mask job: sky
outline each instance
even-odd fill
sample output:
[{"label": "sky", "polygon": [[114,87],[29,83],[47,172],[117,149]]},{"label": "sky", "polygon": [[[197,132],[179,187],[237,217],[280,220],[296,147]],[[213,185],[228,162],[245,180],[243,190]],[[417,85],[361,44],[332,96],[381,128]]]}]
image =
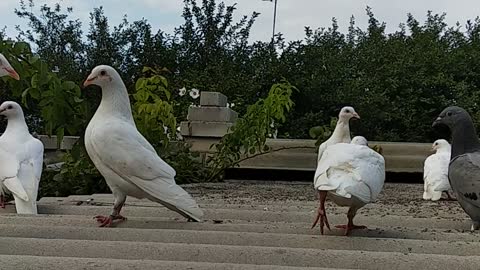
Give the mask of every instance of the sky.
[{"label": "sky", "polygon": [[[304,38],[304,27],[309,26],[314,29],[321,27],[329,27],[333,16],[337,18],[341,31],[346,31],[351,15],[355,16],[357,24],[360,28],[365,28],[368,19],[365,10],[367,6],[371,7],[377,19],[387,23],[387,32],[393,32],[398,29],[399,24],[406,21],[407,13],[412,13],[417,20],[424,22],[428,10],[438,13],[447,12],[446,22],[452,27],[457,21],[464,25],[468,19],[473,19],[480,15],[480,0],[474,0],[321,0],[278,0],[276,32],[281,32],[287,40],[296,40]],[[78,18],[83,24],[86,31],[89,21],[89,13],[94,7],[103,6],[111,26],[118,24],[126,13],[130,22],[144,18],[151,24],[154,30],[160,29],[171,34],[174,28],[183,22],[181,16],[183,5],[183,0],[35,0],[37,7],[44,4],[51,5],[58,2],[65,7],[70,6],[74,8],[73,18]],[[261,13],[252,29],[251,40],[259,40],[266,41],[271,40],[274,2],[262,0],[223,0],[227,4],[237,3],[236,19],[250,14],[254,11]],[[25,28],[25,21],[17,17],[14,13],[14,9],[19,7],[19,0],[0,0],[0,26],[6,26],[8,36],[16,36],[15,24]]]}]

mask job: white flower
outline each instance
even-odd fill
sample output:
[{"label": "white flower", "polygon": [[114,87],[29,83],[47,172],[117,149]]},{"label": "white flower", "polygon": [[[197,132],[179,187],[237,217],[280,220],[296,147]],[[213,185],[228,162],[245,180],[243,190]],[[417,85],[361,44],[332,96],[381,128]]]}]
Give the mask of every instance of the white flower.
[{"label": "white flower", "polygon": [[278,132],[278,128],[277,130],[276,128],[273,134],[273,138],[276,139],[277,139]]},{"label": "white flower", "polygon": [[200,95],[200,91],[197,89],[194,88],[190,90],[189,94],[193,99],[197,99]]},{"label": "white flower", "polygon": [[181,128],[180,130],[180,126],[178,126],[176,130],[179,132],[180,132]]},{"label": "white flower", "polygon": [[183,88],[179,89],[179,94],[180,96],[184,96],[185,95],[187,90],[186,89],[184,86]]},{"label": "white flower", "polygon": [[234,107],[235,105],[236,104],[232,103],[231,102],[230,107]]},{"label": "white flower", "polygon": [[274,126],[274,121],[273,119],[270,125],[271,128],[275,127]]},{"label": "white flower", "polygon": [[226,107],[229,108],[230,107],[230,103],[227,103]]},{"label": "white flower", "polygon": [[164,134],[167,134],[168,130],[168,127],[167,126],[163,126],[164,132]]}]

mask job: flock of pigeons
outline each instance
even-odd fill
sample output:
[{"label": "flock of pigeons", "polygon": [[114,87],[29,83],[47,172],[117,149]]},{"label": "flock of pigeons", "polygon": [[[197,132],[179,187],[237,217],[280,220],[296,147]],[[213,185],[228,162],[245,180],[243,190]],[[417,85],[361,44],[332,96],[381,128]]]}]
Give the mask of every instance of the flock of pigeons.
[{"label": "flock of pigeons", "polygon": [[[85,130],[85,146],[89,156],[106,181],[114,196],[113,212],[108,216],[95,216],[101,227],[111,226],[114,221],[125,219],[120,213],[127,197],[146,198],[179,213],[191,221],[201,221],[203,212],[190,194],[175,183],[175,170],[160,158],[153,147],[140,133],[136,128],[132,114],[127,90],[116,69],[106,65],[94,67],[83,86],[96,85],[102,89],[101,103]],[[327,196],[336,204],[349,207],[347,224],[336,226],[345,230],[346,235],[352,230],[366,227],[354,225],[353,219],[360,208],[376,199],[383,187],[385,179],[385,161],[383,156],[370,148],[366,139],[360,135],[351,139],[349,125],[350,119],[361,119],[352,107],[343,107],[339,114],[339,118],[332,136],[319,147],[317,168],[314,179],[314,186],[319,196],[319,206],[312,228],[318,223],[322,234],[325,226],[330,229],[325,208],[325,203]],[[448,126],[452,135],[452,146],[445,140],[436,140],[431,147],[437,152],[425,160],[424,175],[425,185],[423,198],[427,200],[439,200],[444,191],[450,199],[449,189],[453,189],[459,203],[472,220],[472,231],[480,228],[480,142],[469,114],[461,108],[453,106],[445,109],[431,126]],[[43,163],[43,144],[29,133],[21,106],[14,102],[7,101],[0,105],[0,114],[8,119],[7,128],[0,138],[0,206],[4,207],[4,192],[8,191],[13,194],[17,213],[24,214],[37,214],[36,201]],[[0,76],[9,76],[19,81],[19,76],[4,56],[0,53]]]}]

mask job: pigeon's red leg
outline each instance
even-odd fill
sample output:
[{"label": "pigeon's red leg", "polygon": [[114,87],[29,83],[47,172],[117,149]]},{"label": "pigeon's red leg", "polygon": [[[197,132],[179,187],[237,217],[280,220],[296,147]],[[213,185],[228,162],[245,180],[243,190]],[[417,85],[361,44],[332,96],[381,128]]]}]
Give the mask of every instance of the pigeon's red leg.
[{"label": "pigeon's red leg", "polygon": [[326,191],[319,191],[319,205],[316,217],[313,223],[312,228],[313,229],[319,221],[320,231],[323,236],[324,232],[324,226],[326,226],[330,231],[330,226],[326,215],[325,204],[326,199],[328,192]]},{"label": "pigeon's red leg", "polygon": [[0,206],[1,208],[5,208],[5,201],[3,193],[1,196],[0,194]]},{"label": "pigeon's red leg", "polygon": [[121,196],[123,197],[119,200],[115,199],[115,201],[113,210],[112,214],[108,216],[104,216],[100,215],[93,217],[98,221],[96,222],[100,223],[99,227],[111,227],[113,223],[114,220],[121,220],[123,221],[127,219],[121,215],[120,216],[120,212],[125,202],[126,198],[126,196]]},{"label": "pigeon's red leg", "polygon": [[334,227],[338,228],[346,230],[345,231],[345,235],[347,235],[349,234],[351,230],[360,229],[365,229],[368,227],[361,225],[354,225],[353,223],[353,219],[356,214],[357,209],[353,207],[350,207],[348,212],[347,214],[348,220],[348,224],[344,225],[337,225]]},{"label": "pigeon's red leg", "polygon": [[456,199],[451,197],[451,196],[448,191],[443,191],[446,193],[447,197],[447,199],[445,200],[451,201],[455,201]]}]

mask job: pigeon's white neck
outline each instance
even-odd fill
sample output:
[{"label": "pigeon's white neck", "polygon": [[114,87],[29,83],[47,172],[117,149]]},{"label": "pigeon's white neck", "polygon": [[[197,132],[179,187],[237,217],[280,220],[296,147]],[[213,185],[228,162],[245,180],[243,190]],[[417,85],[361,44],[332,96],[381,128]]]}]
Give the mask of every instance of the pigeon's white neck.
[{"label": "pigeon's white neck", "polygon": [[21,136],[24,134],[29,134],[28,126],[27,125],[25,121],[24,116],[22,112],[18,112],[16,115],[12,115],[8,116],[8,121],[6,129],[4,133],[4,135],[12,134],[9,136],[17,137]]},{"label": "pigeon's white neck", "polygon": [[119,80],[113,80],[110,84],[102,87],[102,97],[101,102],[96,112],[96,114],[107,116],[113,116],[123,118],[129,122],[134,123],[128,93],[123,81]]},{"label": "pigeon's white neck", "polygon": [[339,119],[333,132],[332,137],[339,138],[344,138],[348,137],[349,140],[350,138],[349,119],[347,119],[339,118]]},{"label": "pigeon's white neck", "polygon": [[438,148],[436,151],[436,153],[450,153],[451,151],[451,147],[449,146],[445,146]]}]

